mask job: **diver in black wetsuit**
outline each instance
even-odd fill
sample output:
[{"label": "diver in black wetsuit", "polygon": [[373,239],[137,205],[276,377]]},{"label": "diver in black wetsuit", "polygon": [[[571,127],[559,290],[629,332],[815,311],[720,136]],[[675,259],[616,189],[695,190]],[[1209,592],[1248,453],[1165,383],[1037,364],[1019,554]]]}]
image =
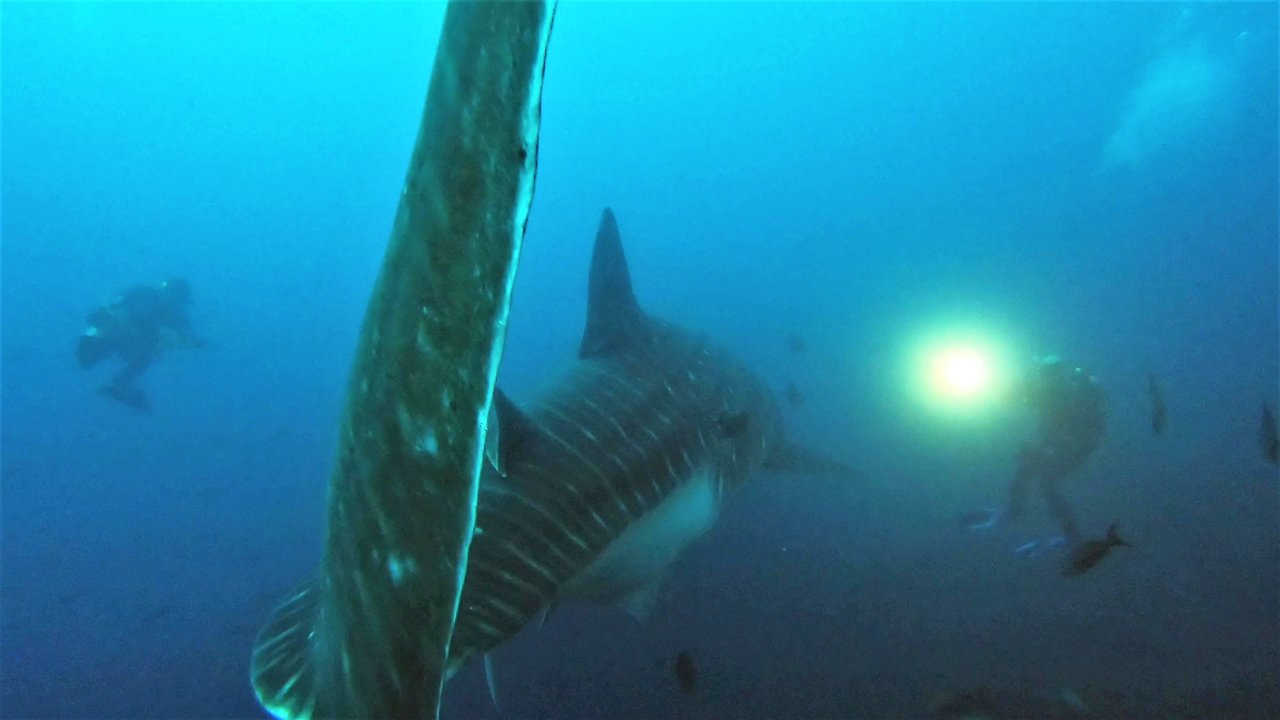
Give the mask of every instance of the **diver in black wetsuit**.
[{"label": "diver in black wetsuit", "polygon": [[[1082,539],[1070,509],[1060,491],[1060,486],[1067,477],[1082,466],[1101,442],[1105,434],[1105,399],[1094,378],[1079,367],[1070,368],[1054,355],[1039,360],[1022,388],[1022,400],[1038,412],[1040,419],[1040,438],[1025,445],[1016,456],[1016,469],[1011,483],[1009,502],[1004,511],[980,511],[965,515],[965,522],[972,528],[990,527],[999,522],[1015,519],[1023,513],[1030,484],[1035,482],[1059,525],[1065,542],[1075,547]],[[1033,543],[1022,547],[1033,551]]]},{"label": "diver in black wetsuit", "polygon": [[149,410],[149,399],[135,384],[136,378],[149,367],[153,360],[169,349],[202,347],[201,341],[192,334],[187,313],[191,292],[189,284],[181,278],[171,278],[157,285],[136,285],[126,290],[88,316],[88,326],[79,339],[76,349],[76,359],[83,368],[95,366],[113,356],[119,356],[125,365],[107,383],[99,388],[100,393],[141,411]]}]

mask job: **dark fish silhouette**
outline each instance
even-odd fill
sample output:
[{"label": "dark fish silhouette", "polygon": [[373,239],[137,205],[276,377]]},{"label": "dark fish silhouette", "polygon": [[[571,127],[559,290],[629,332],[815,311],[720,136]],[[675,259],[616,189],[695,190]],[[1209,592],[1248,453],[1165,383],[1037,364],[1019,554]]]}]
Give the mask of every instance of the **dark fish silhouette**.
[{"label": "dark fish silhouette", "polygon": [[797,407],[803,404],[806,399],[805,395],[792,383],[787,383],[784,389],[784,397],[790,405]]},{"label": "dark fish silhouette", "polygon": [[934,711],[939,717],[981,718],[994,716],[996,712],[996,706],[989,687],[981,686],[975,690],[959,692],[947,698],[935,705]]},{"label": "dark fish silhouette", "polygon": [[1082,543],[1072,550],[1062,570],[1062,575],[1070,577],[1082,575],[1100,562],[1110,551],[1115,546],[1133,547],[1119,537],[1116,530],[1116,525],[1112,524],[1109,528],[1106,537],[1100,540],[1091,540]]},{"label": "dark fish silhouette", "polygon": [[[5,462],[0,470],[0,480],[8,481],[19,477],[24,474],[33,464],[28,461],[26,462]],[[8,460],[8,458],[3,459]]]},{"label": "dark fish silhouette", "polygon": [[1262,414],[1259,435],[1260,444],[1264,457],[1272,464],[1280,463],[1280,434],[1277,429],[1277,421],[1275,415],[1265,402],[1262,407]]},{"label": "dark fish silhouette", "polygon": [[680,651],[676,658],[674,666],[674,673],[681,691],[687,694],[691,694],[694,690],[696,686],[697,676],[697,670],[691,657],[687,651]]},{"label": "dark fish silhouette", "polygon": [[1148,389],[1151,405],[1151,428],[1154,434],[1163,434],[1166,422],[1166,408],[1162,388],[1155,374],[1149,374],[1147,381]]},{"label": "dark fish silhouette", "polygon": [[1077,692],[1065,687],[1056,697],[1052,694],[1028,689],[1005,688],[995,689],[983,685],[975,690],[959,692],[932,703],[933,716],[941,718],[963,718],[969,720],[1009,720],[1082,718],[1095,716]]},{"label": "dark fish silhouette", "polygon": [[796,333],[790,333],[787,338],[787,344],[790,350],[797,354],[803,354],[806,348],[806,344],[804,338],[800,335]]}]

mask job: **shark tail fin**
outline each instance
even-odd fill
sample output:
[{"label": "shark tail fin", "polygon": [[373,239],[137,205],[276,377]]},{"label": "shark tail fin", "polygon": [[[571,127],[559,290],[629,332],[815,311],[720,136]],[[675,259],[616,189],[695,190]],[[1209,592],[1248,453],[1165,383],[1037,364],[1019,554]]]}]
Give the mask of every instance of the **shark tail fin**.
[{"label": "shark tail fin", "polygon": [[817,450],[786,441],[785,441],[771,452],[765,463],[766,468],[782,473],[808,475],[825,475],[843,478],[855,478],[860,475],[852,466]]},{"label": "shark tail fin", "polygon": [[259,633],[255,641],[251,661],[250,674],[255,693],[264,709],[277,718],[305,718],[324,715],[317,705],[317,676],[312,662],[311,643],[314,627],[319,617],[318,593],[313,583],[308,582],[296,590],[274,610],[268,622]]}]

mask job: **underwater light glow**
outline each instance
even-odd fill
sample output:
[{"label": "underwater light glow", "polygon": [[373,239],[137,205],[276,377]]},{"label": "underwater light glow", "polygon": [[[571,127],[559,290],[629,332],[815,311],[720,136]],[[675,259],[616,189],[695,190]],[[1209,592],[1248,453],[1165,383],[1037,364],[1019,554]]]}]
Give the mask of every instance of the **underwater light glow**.
[{"label": "underwater light glow", "polygon": [[990,408],[999,401],[1008,385],[1010,375],[1005,353],[999,344],[974,332],[956,333],[941,333],[919,344],[915,354],[911,381],[922,401],[936,410],[952,413],[974,413]]},{"label": "underwater light glow", "polygon": [[930,382],[935,393],[942,397],[957,401],[968,401],[990,390],[993,375],[990,356],[979,348],[972,346],[950,346],[940,349],[932,358],[930,366]]}]

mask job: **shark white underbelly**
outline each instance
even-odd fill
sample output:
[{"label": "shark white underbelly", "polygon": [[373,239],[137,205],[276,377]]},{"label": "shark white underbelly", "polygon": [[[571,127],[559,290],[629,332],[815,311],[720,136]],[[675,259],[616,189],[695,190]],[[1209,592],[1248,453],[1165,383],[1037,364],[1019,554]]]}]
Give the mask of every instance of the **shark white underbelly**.
[{"label": "shark white underbelly", "polygon": [[594,559],[588,567],[561,587],[557,600],[584,599],[605,603],[618,603],[638,618],[648,612],[656,588],[677,558],[695,541],[709,531],[719,514],[720,498],[717,491],[718,481],[711,469],[703,468],[655,508],[632,524]]}]

